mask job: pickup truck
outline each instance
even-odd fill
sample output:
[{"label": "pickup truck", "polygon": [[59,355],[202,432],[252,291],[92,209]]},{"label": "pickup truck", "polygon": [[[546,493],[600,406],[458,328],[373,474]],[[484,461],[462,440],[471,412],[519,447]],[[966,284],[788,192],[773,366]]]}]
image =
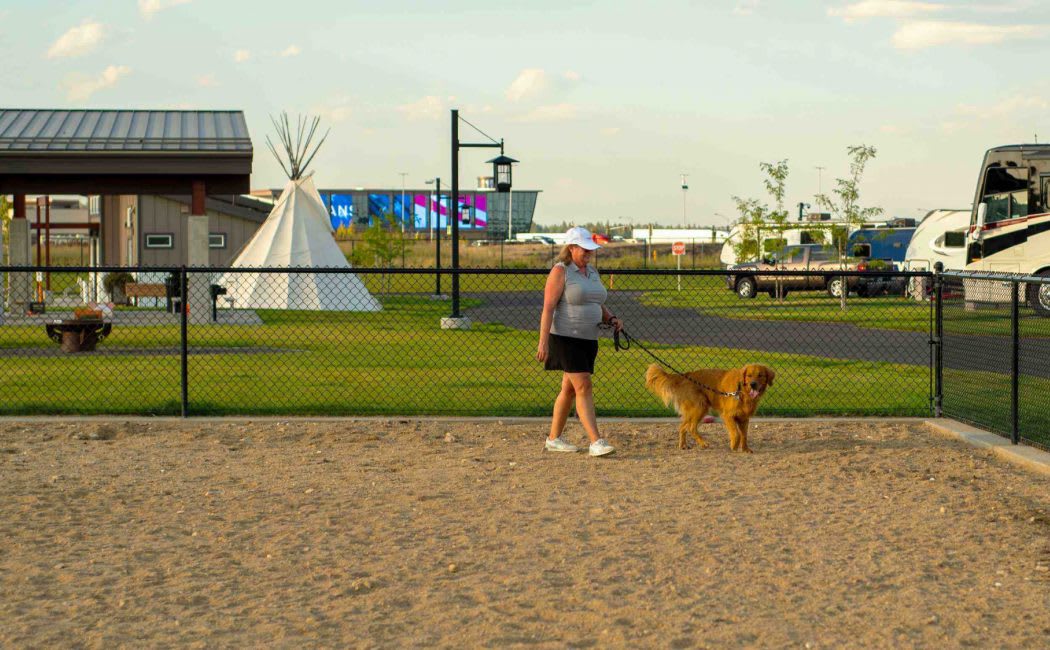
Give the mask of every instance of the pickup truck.
[{"label": "pickup truck", "polygon": [[[839,297],[842,287],[843,277],[834,273],[844,270],[851,271],[884,270],[888,267],[881,260],[874,262],[863,259],[848,259],[844,267],[839,261],[837,251],[818,244],[789,245],[772,257],[759,262],[743,263],[729,267],[730,273],[726,276],[727,288],[742,298],[753,298],[760,292],[765,292],[775,298],[779,279],[782,296],[792,291],[825,291],[832,297]],[[885,292],[903,291],[903,279],[878,275],[866,276],[850,276],[846,278],[848,289],[863,297]],[[761,272],[772,271],[805,271],[807,274],[772,276]]]}]

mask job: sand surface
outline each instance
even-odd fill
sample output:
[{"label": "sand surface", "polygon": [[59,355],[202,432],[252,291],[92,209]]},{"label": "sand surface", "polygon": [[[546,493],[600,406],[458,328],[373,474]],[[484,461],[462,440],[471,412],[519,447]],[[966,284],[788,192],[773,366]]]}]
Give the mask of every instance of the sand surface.
[{"label": "sand surface", "polygon": [[[608,459],[541,452],[545,422],[389,420],[295,421],[0,423],[0,647],[573,647],[1048,647],[1050,638],[1050,479],[998,461],[989,453],[937,436],[918,424],[834,422],[758,422],[749,439],[755,455],[730,454],[720,423],[703,427],[712,449],[678,451],[673,423],[638,421],[605,423],[605,433],[620,451]],[[581,440],[580,427],[571,423],[568,438]]]}]

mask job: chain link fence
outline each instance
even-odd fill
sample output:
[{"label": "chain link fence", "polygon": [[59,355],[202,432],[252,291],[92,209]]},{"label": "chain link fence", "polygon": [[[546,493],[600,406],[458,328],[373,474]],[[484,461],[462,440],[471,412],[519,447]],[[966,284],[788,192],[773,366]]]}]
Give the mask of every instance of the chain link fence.
[{"label": "chain link fence", "polygon": [[[24,267],[0,269],[8,279],[8,297],[33,296],[36,273],[69,276],[84,290],[109,282],[118,304],[96,304],[87,293],[33,305],[15,300],[0,326],[0,412],[7,415],[79,413],[179,415],[232,414],[362,415],[548,415],[560,383],[558,373],[545,372],[534,358],[546,270],[460,269],[458,294],[453,295],[452,272],[414,269],[109,269]],[[896,294],[862,298],[850,294],[845,311],[824,287],[793,287],[800,277],[817,284],[827,279],[813,274],[768,274],[792,288],[784,298],[762,291],[753,299],[740,298],[722,271],[604,270],[601,277],[610,291],[607,304],[644,347],[675,369],[738,367],[750,362],[766,363],[777,371],[775,385],[763,402],[762,414],[793,416],[840,415],[925,416],[932,411],[931,303]],[[666,416],[672,413],[645,391],[643,377],[653,358],[642,349],[615,351],[609,331],[603,334],[594,383],[599,415]],[[117,273],[127,273],[123,284],[111,282]]]},{"label": "chain link fence", "polygon": [[1050,278],[988,273],[948,272],[941,275],[943,347],[943,415],[968,422],[1027,444],[1050,450],[1050,297]]}]

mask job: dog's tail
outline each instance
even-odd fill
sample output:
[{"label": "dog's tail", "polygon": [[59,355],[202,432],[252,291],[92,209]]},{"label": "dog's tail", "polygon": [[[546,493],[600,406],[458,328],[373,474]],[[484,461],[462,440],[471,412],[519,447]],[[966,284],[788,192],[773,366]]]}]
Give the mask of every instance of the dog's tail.
[{"label": "dog's tail", "polygon": [[649,365],[645,377],[645,385],[648,391],[663,401],[666,406],[671,406],[675,399],[675,392],[673,389],[673,384],[675,377],[662,369],[659,364],[654,364]]}]

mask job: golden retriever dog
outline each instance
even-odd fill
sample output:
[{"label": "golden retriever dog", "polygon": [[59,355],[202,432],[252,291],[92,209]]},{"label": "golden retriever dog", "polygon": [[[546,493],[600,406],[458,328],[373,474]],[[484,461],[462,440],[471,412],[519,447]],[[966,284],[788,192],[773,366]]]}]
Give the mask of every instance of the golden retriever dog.
[{"label": "golden retriever dog", "polygon": [[[750,419],[754,414],[767,388],[773,385],[775,372],[767,366],[760,364],[749,364],[741,368],[728,370],[714,369],[701,369],[682,374],[668,373],[657,364],[651,364],[646,373],[646,388],[668,406],[672,406],[681,417],[678,447],[686,450],[686,434],[690,432],[700,448],[708,448],[707,444],[699,433],[697,427],[709,410],[718,411],[728,432],[731,450],[752,453],[747,443],[747,435]],[[735,397],[720,394],[712,388],[725,393],[738,393]]]}]

